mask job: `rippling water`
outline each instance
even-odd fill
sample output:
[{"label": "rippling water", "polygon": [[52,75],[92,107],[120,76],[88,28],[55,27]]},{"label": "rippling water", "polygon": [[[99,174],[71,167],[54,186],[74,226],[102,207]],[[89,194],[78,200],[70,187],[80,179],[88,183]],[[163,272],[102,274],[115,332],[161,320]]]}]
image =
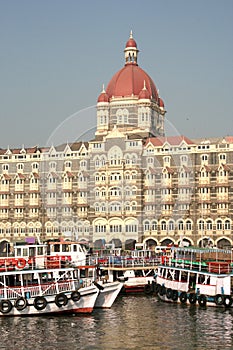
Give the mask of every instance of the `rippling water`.
[{"label": "rippling water", "polygon": [[228,310],[213,308],[202,309],[198,307],[170,304],[157,301],[156,297],[138,296],[120,296],[110,310],[96,310],[89,316],[75,316],[12,318],[0,318],[0,349],[15,350],[87,350],[109,350],[114,349],[125,350],[129,349],[178,350],[190,350],[194,349],[201,350],[220,350],[233,349],[233,310]]}]

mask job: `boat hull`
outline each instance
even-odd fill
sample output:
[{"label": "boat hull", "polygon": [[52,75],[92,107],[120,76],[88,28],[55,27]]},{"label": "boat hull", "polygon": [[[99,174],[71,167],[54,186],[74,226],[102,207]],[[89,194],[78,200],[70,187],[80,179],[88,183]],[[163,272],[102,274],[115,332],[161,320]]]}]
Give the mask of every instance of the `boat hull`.
[{"label": "boat hull", "polygon": [[110,283],[106,283],[100,284],[100,288],[98,296],[95,303],[95,308],[111,308],[113,304],[120,292],[123,286],[123,283],[119,282],[108,282]]},{"label": "boat hull", "polygon": [[[94,286],[82,288],[79,289],[80,296],[79,300],[73,300],[71,296],[71,292],[65,293],[60,293],[62,300],[56,300],[56,295],[50,295],[38,296],[34,298],[23,299],[26,300],[26,305],[21,304],[17,305],[16,300],[1,300],[2,305],[0,313],[0,317],[13,316],[35,316],[53,314],[65,314],[69,313],[73,314],[86,313],[91,313],[93,309],[100,290]],[[63,303],[63,300],[67,300]]]},{"label": "boat hull", "polygon": [[216,300],[215,297],[211,296],[201,295],[197,295],[193,293],[186,293],[186,297],[183,293],[185,292],[178,292],[177,290],[177,298],[176,296],[174,301],[172,298],[168,298],[166,294],[162,295],[158,293],[158,297],[161,301],[169,303],[175,303],[179,304],[192,306],[209,307],[211,307],[232,308],[232,296],[220,296],[222,297],[222,301],[218,304],[215,300]]}]

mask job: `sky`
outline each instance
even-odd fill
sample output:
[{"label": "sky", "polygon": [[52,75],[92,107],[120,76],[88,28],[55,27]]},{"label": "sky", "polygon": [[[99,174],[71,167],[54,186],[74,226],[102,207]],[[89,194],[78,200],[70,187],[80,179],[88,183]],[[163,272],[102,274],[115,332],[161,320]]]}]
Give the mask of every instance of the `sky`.
[{"label": "sky", "polygon": [[154,82],[165,104],[168,127],[165,133],[185,135],[190,138],[213,137],[222,137],[233,133],[233,0],[227,0],[144,0],[116,0],[75,0],[0,0],[0,148],[44,146],[85,139],[90,140],[95,130],[96,122],[96,103],[104,84],[105,88],[113,75],[124,66],[124,48],[132,29],[139,51],[138,65],[148,73]]}]

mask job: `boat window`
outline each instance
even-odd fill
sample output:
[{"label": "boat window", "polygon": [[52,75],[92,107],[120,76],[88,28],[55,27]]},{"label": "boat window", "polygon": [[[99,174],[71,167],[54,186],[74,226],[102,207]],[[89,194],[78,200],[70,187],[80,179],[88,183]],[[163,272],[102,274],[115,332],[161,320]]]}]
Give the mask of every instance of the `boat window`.
[{"label": "boat window", "polygon": [[181,274],[181,280],[182,282],[186,282],[187,281],[187,277],[188,277],[187,273],[183,272]]},{"label": "boat window", "polygon": [[179,271],[175,271],[175,280],[177,280],[178,282],[179,278]]},{"label": "boat window", "polygon": [[31,257],[36,255],[35,252],[35,248],[33,247],[29,247],[29,256]]},{"label": "boat window", "polygon": [[44,255],[43,247],[38,247],[38,255]]},{"label": "boat window", "polygon": [[136,270],[135,273],[135,277],[143,277],[143,274],[141,270]]},{"label": "boat window", "polygon": [[73,245],[73,251],[76,252],[77,252],[77,245]]},{"label": "boat window", "polygon": [[205,281],[205,279],[204,275],[199,275],[198,278],[198,283],[201,284]]},{"label": "boat window", "polygon": [[59,244],[55,244],[54,247],[54,252],[60,252],[60,245]]},{"label": "boat window", "polygon": [[13,275],[8,275],[10,276],[6,276],[6,285],[10,286],[14,286],[15,284],[15,280]]},{"label": "boat window", "polygon": [[17,248],[16,251],[16,257],[21,256],[21,248]]},{"label": "boat window", "polygon": [[62,246],[62,252],[69,252],[70,250],[70,245],[64,244]]},{"label": "boat window", "polygon": [[168,271],[167,275],[167,279],[172,280],[172,276],[170,271]]},{"label": "boat window", "polygon": [[23,254],[21,254],[25,257],[29,256],[28,255],[28,248],[23,248]]},{"label": "boat window", "polygon": [[86,276],[85,269],[81,269],[80,272],[80,278],[85,278]]}]

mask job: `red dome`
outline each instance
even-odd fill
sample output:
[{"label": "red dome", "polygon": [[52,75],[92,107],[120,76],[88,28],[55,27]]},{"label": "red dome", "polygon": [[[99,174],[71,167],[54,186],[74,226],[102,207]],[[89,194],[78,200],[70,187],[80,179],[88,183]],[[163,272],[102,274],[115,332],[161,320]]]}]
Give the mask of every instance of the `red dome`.
[{"label": "red dome", "polygon": [[145,84],[148,91],[150,97],[158,101],[158,95],[156,87],[154,83],[148,74],[136,64],[127,64],[113,76],[107,87],[106,92],[108,94],[109,98],[114,97],[128,97],[134,95],[138,97]]},{"label": "red dome", "polygon": [[139,94],[139,97],[137,98],[142,99],[150,99],[150,95],[147,89],[145,88],[147,87],[144,87]]},{"label": "red dome", "polygon": [[163,100],[159,97],[158,101],[159,107],[160,107],[164,108],[164,104]]},{"label": "red dome", "polygon": [[97,102],[109,102],[109,98],[108,94],[104,91],[102,91],[98,98]]},{"label": "red dome", "polygon": [[130,38],[127,42],[125,47],[127,48],[128,47],[133,47],[137,48],[137,46],[136,41],[132,38]]}]

